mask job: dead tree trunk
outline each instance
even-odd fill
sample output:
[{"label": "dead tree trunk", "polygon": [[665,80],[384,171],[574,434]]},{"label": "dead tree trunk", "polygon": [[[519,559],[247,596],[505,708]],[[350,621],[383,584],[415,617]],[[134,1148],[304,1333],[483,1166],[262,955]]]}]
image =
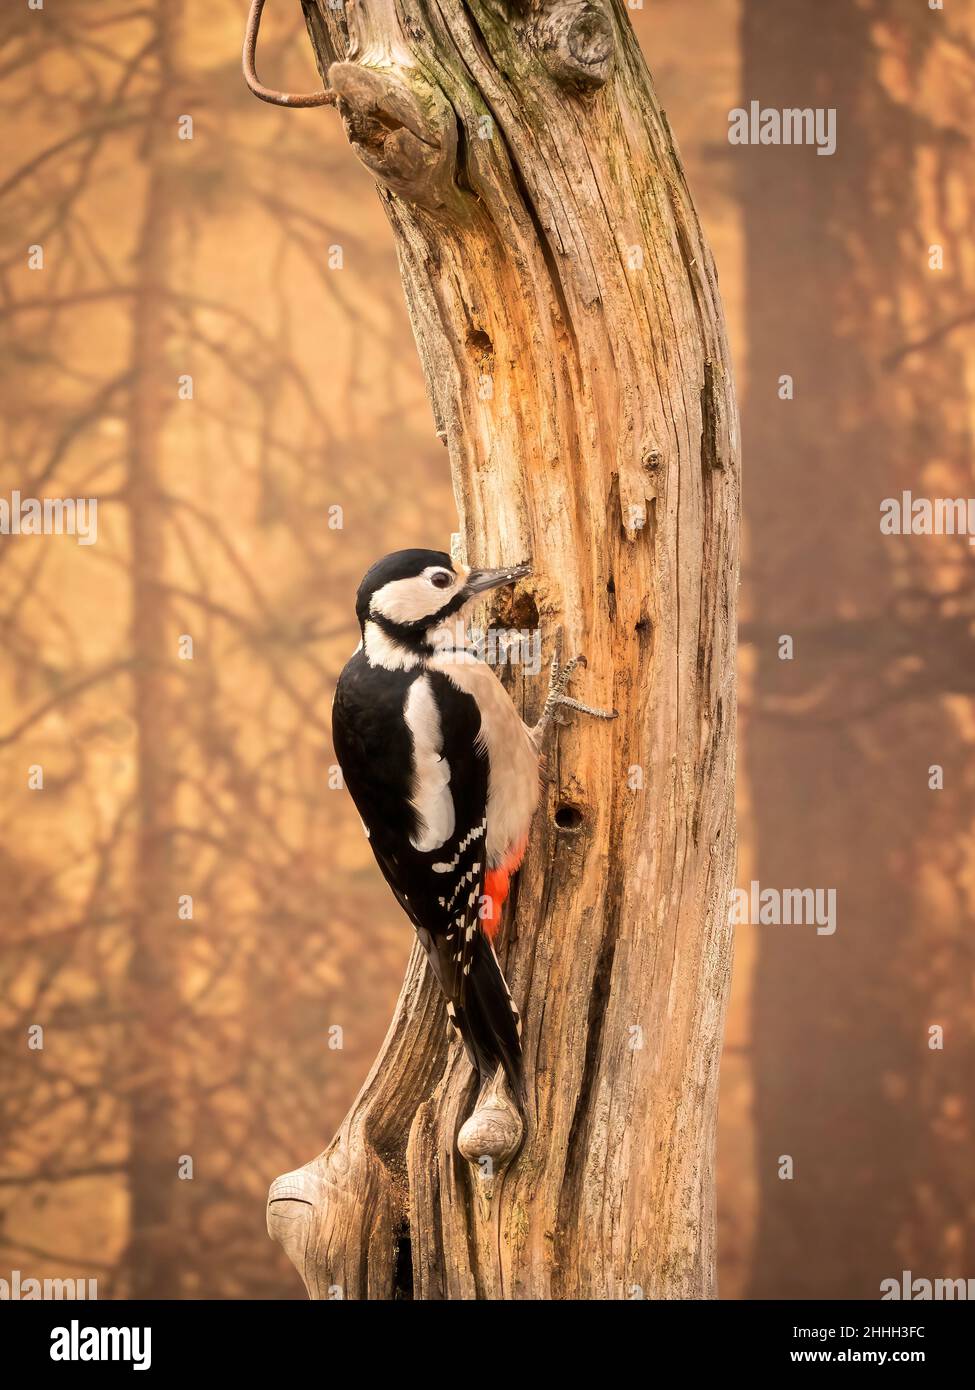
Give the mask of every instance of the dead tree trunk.
[{"label": "dead tree trunk", "polygon": [[[272,1185],[268,1227],[287,1248],[313,1297],[532,1298],[706,1297],[714,1294],[713,1178],[717,1072],[731,953],[727,903],[734,861],[735,618],[739,489],[736,409],[714,270],[666,123],[621,1],[540,6],[453,0],[422,10],[402,0],[367,0],[334,10],[326,0],[302,0],[321,73],[334,92],[354,151],[374,174],[396,238],[403,281],[437,423],[448,446],[467,561],[492,564],[533,558],[530,599],[493,617],[506,626],[564,627],[567,651],[584,650],[590,666],[576,693],[621,712],[616,724],[564,727],[506,931],[506,972],[522,1014],[530,1099],[520,1151],[506,1168],[508,1112],[480,1109],[480,1144],[497,1160],[493,1182],[458,1154],[457,1135],[474,1102],[471,1068],[446,1033],[446,1013],[416,950],[384,1048],[338,1136],[320,1157]],[[517,677],[527,716],[536,715],[544,682]]]}]

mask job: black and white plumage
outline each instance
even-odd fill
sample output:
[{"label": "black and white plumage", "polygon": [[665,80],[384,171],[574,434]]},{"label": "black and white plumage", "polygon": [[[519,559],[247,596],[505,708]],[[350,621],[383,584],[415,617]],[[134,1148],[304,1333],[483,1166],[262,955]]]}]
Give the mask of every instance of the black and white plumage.
[{"label": "black and white plumage", "polygon": [[464,612],[482,593],[527,575],[527,566],[472,572],[441,551],[407,550],[388,555],[370,569],[359,588],[356,607],[363,640],[340,676],[332,710],[335,753],[383,874],[417,931],[481,1084],[492,1080],[500,1064],[515,1092],[520,1086],[520,1023],[491,943],[510,876],[520,863],[538,796],[538,747],[494,673],[465,646]]}]

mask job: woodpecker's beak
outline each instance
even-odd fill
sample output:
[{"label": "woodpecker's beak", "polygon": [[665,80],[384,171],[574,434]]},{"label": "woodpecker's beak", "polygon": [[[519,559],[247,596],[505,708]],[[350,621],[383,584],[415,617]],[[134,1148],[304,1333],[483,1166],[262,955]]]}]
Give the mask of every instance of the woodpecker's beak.
[{"label": "woodpecker's beak", "polygon": [[465,586],[466,591],[473,596],[515,582],[531,574],[531,566],[527,562],[519,565],[496,569],[471,570]]}]

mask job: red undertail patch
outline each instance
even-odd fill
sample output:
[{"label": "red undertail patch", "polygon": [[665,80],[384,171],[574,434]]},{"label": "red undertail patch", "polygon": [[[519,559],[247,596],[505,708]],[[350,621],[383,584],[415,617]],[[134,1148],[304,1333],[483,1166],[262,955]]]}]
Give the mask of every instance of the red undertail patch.
[{"label": "red undertail patch", "polygon": [[497,867],[486,871],[484,883],[484,898],[488,900],[482,909],[481,926],[489,941],[493,943],[500,928],[503,905],[509,893],[511,876],[517,871],[523,859],[527,842],[527,836],[509,850],[501,864]]}]

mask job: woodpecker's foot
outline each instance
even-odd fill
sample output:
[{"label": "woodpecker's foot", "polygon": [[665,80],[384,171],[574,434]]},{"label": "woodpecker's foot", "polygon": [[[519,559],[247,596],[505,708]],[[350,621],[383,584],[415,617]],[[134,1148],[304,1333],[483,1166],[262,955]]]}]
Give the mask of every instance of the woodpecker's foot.
[{"label": "woodpecker's foot", "polygon": [[580,666],[586,667],[585,656],[577,655],[563,665],[561,661],[562,643],[562,630],[557,631],[550,673],[549,688],[540,718],[530,733],[540,749],[551,726],[565,721],[559,718],[559,712],[564,709],[573,710],[599,719],[610,720],[618,717],[618,711],[607,711],[587,705],[568,696],[565,691],[574,673]]}]

